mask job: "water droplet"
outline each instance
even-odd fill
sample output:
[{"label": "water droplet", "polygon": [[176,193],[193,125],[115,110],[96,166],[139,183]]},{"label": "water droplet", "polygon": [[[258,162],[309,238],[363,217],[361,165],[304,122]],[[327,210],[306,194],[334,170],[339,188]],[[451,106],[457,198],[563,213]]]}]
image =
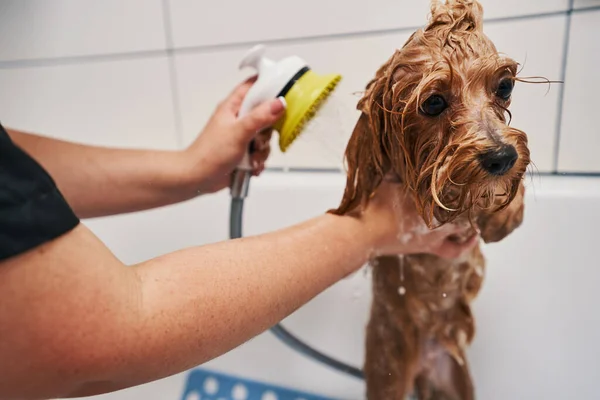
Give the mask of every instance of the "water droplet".
[{"label": "water droplet", "polygon": [[446,293],[442,293],[442,297],[445,298],[447,297],[447,294]]},{"label": "water droplet", "polygon": [[398,255],[399,268],[400,274],[400,281],[403,282],[404,282],[404,256],[402,255]]},{"label": "water droplet", "polygon": [[406,288],[404,286],[400,286],[398,289],[398,291],[399,295],[404,296],[406,293]]}]

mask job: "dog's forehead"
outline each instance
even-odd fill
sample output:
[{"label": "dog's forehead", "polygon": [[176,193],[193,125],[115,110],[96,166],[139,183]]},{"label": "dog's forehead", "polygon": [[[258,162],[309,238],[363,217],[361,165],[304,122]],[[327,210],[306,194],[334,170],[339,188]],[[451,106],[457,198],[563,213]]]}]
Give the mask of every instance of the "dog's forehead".
[{"label": "dog's forehead", "polygon": [[516,67],[516,63],[508,57],[498,52],[492,40],[480,30],[466,31],[449,31],[441,29],[418,30],[414,32],[404,45],[397,53],[398,59],[402,59],[400,68],[394,69],[394,80],[400,76],[406,67],[413,70],[428,71],[443,69],[452,69],[453,73],[465,76],[483,76],[493,74],[499,67],[506,67],[513,71]]},{"label": "dog's forehead", "polygon": [[491,39],[481,31],[450,31],[439,28],[425,31],[418,31],[414,33],[404,47],[407,48],[417,48],[425,54],[429,54],[431,58],[455,59],[460,60],[487,57],[497,55],[497,50]]}]

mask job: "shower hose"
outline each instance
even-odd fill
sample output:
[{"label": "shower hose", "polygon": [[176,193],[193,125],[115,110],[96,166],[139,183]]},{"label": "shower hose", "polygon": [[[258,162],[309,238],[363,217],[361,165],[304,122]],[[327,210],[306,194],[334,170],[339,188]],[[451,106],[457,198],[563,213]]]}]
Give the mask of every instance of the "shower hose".
[{"label": "shower hose", "polygon": [[[356,378],[361,379],[365,378],[361,369],[351,366],[330,357],[309,346],[291,333],[279,323],[270,328],[272,333],[284,343],[293,349],[302,354],[336,370],[350,375]],[[234,239],[242,237],[242,224],[243,216],[244,198],[239,198],[233,197],[231,201],[230,220],[230,237]]]}]

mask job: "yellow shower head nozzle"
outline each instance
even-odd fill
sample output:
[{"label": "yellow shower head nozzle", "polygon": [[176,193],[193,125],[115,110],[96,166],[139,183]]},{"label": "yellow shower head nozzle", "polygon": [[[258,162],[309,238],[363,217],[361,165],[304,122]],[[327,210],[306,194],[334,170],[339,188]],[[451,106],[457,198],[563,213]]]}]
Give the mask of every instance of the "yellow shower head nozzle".
[{"label": "yellow shower head nozzle", "polygon": [[301,133],[308,121],[312,119],[332,92],[336,88],[342,77],[338,74],[320,75],[309,69],[296,80],[284,96],[287,105],[285,114],[276,125],[275,128],[279,133],[279,146],[281,151],[285,152],[293,142]]},{"label": "yellow shower head nozzle", "polygon": [[[264,56],[265,45],[257,45],[248,51],[240,63],[240,68],[250,67],[258,72],[258,79],[250,89],[243,101],[239,113],[240,118],[262,102],[275,97],[283,96],[287,104],[285,113],[273,128],[279,132],[279,146],[282,152],[286,151],[295,139],[299,136],[305,125],[315,114],[339,83],[341,76],[337,74],[320,75],[314,72],[302,58],[295,56],[291,56],[275,61]],[[245,157],[242,168],[249,169],[249,157]]]}]

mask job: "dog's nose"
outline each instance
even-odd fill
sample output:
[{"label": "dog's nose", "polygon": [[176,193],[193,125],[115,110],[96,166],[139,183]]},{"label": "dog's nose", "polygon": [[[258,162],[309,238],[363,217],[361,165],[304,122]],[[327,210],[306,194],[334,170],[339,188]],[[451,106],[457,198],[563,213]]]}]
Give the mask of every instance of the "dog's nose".
[{"label": "dog's nose", "polygon": [[507,173],[515,164],[518,158],[518,154],[514,146],[510,145],[503,145],[501,148],[481,154],[480,162],[484,170],[493,175],[501,176]]}]

